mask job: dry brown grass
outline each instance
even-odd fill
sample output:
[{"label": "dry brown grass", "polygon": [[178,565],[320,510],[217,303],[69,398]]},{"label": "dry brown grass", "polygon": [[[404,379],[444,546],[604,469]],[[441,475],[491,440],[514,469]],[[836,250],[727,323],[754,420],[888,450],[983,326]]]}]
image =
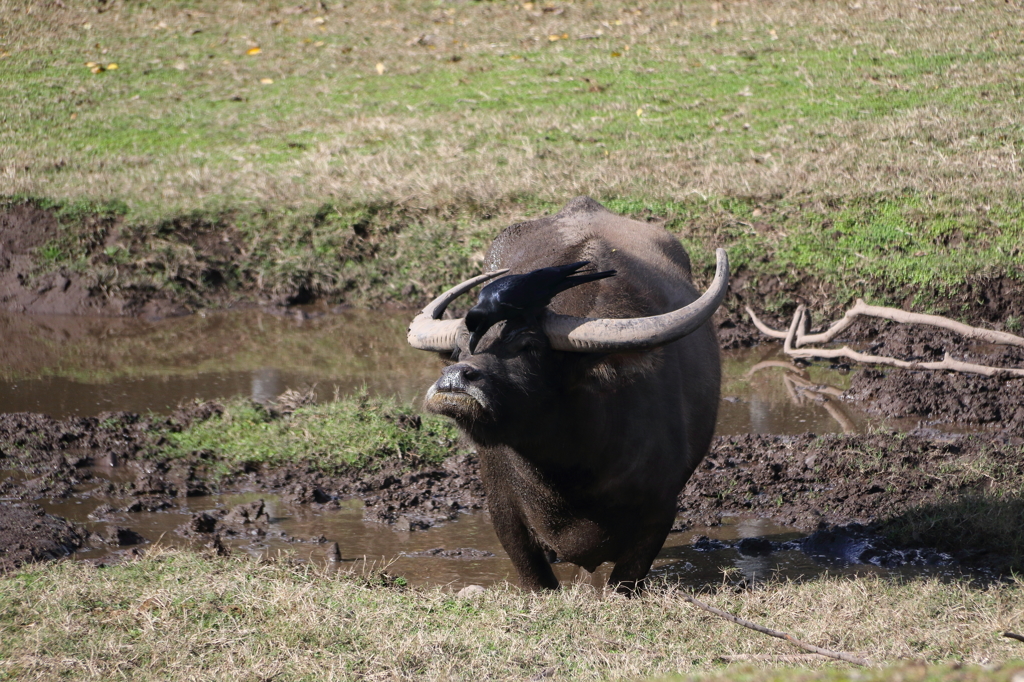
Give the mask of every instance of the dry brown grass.
[{"label": "dry brown grass", "polygon": [[[384,201],[433,206],[465,201],[492,204],[522,195],[557,202],[578,194],[678,200],[700,196],[824,194],[843,195],[911,190],[960,197],[1003,196],[1021,183],[1020,61],[1015,40],[1024,25],[1021,9],[1012,3],[791,2],[652,3],[636,10],[613,3],[555,3],[553,13],[504,1],[429,8],[413,3],[332,5],[329,12],[294,13],[284,3],[196,3],[140,7],[118,4],[98,15],[94,3],[67,2],[67,7],[1,0],[1,47],[20,68],[6,89],[11,104],[0,139],[1,176],[6,192],[65,197],[111,197],[192,206],[230,198],[260,202]],[[183,139],[181,148],[146,152],[124,146],[102,149],[79,140],[75,128],[123,114],[124,123],[160,118],[175,126],[199,122],[209,145]],[[69,73],[90,55],[94,40],[122,62],[121,71],[90,80]],[[592,105],[563,92],[538,109],[530,100],[571,83],[586,94],[588,73],[611,85]],[[912,97],[891,112],[873,106],[861,113],[841,103],[870,95],[869,90]],[[308,141],[308,149],[268,161],[266,148],[296,134]],[[31,119],[78,105],[82,117],[40,130]],[[746,53],[785,70],[743,80]],[[697,133],[675,141],[670,131],[681,115],[708,123]],[[878,68],[869,72],[844,67],[856,55],[870,54]],[[51,101],[56,86],[68,88],[84,105]],[[939,57],[936,68],[906,76],[907,64]],[[204,108],[207,100],[249,99],[238,107]],[[436,105],[413,98],[421,78]],[[259,58],[244,58],[246,47],[259,44]],[[275,79],[274,92],[257,82],[261,76]],[[240,129],[243,138],[220,139]],[[148,63],[152,76],[137,74]]]},{"label": "dry brown grass", "polygon": [[[502,585],[472,599],[459,599],[446,589],[409,590],[287,563],[256,564],[248,560],[209,560],[188,554],[152,550],[149,558],[119,567],[98,569],[86,564],[67,563],[33,567],[0,580],[0,674],[23,679],[168,679],[523,679],[546,672],[555,679],[623,679],[671,673],[704,674],[721,669],[720,656],[794,652],[788,645],[720,620],[684,602],[674,589],[659,589],[638,600],[603,597],[582,586],[536,596]],[[780,583],[741,593],[725,588],[705,597],[717,606],[823,646],[870,655],[880,661],[912,660],[993,664],[1020,656],[1019,643],[1000,636],[1004,629],[1024,629],[1024,607],[1020,582],[982,588],[930,579],[898,583],[874,579],[826,579],[802,584]]]}]

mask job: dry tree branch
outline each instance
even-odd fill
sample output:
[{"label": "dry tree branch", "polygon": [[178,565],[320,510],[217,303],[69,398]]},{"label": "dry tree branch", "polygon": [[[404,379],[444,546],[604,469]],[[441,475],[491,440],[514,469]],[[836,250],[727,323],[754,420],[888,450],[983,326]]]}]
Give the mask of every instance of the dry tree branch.
[{"label": "dry tree branch", "polygon": [[745,309],[754,325],[764,334],[774,338],[785,339],[787,336],[787,332],[775,330],[767,326],[758,318],[750,307],[746,305]]},{"label": "dry tree branch", "polygon": [[706,611],[737,624],[773,637],[785,640],[798,647],[818,655],[832,658],[867,667],[875,666],[873,661],[857,657],[847,653],[833,651],[815,646],[798,640],[787,633],[762,626],[724,611],[684,594],[682,595],[685,600]]},{"label": "dry tree branch", "polygon": [[817,334],[802,334],[796,346],[814,343],[826,343],[852,323],[855,317],[861,315],[886,319],[902,323],[928,325],[953,331],[969,339],[974,339],[995,344],[1024,346],[1024,338],[1008,333],[974,327],[954,321],[942,316],[909,312],[894,308],[867,305],[862,299],[857,299],[855,305],[837,322],[824,332]]},{"label": "dry tree branch", "polygon": [[[951,330],[967,338],[996,344],[1024,346],[1024,338],[1013,334],[969,326],[941,316],[908,312],[894,308],[867,305],[862,299],[857,299],[855,305],[839,320],[823,332],[811,335],[807,329],[798,330],[795,345],[799,347],[807,344],[828,342],[842,331],[849,327],[858,316],[878,317],[902,323],[927,325]],[[746,310],[757,328],[768,336],[783,339],[788,333],[772,329],[763,323],[753,312],[748,305]],[[806,324],[811,321],[807,317]]]},{"label": "dry tree branch", "polygon": [[[923,362],[905,361],[894,358],[860,353],[845,346],[838,349],[827,349],[813,348],[798,350],[797,346],[809,340],[827,341],[848,325],[856,315],[849,314],[856,310],[860,314],[897,319],[889,313],[901,313],[908,318],[899,321],[920,324],[935,324],[947,329],[966,329],[965,335],[994,343],[1020,345],[1024,346],[1024,340],[1011,334],[974,328],[938,316],[909,313],[895,309],[864,305],[859,298],[857,304],[846,316],[822,334],[810,335],[805,333],[809,318],[804,305],[798,306],[788,331],[783,332],[769,328],[760,321],[748,306],[747,311],[758,328],[773,338],[784,338],[784,352],[792,358],[820,358],[829,359],[844,358],[868,364],[879,364],[908,369],[948,370],[992,376],[1024,376],[1024,369],[1000,368],[954,360],[947,351],[942,361]],[[933,318],[944,323],[925,322],[923,318]],[[885,315],[877,314],[877,311],[884,311]]]}]

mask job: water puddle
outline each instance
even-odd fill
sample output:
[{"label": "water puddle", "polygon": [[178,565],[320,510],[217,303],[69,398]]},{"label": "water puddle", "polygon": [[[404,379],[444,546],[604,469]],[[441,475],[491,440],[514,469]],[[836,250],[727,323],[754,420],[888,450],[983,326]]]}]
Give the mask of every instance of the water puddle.
[{"label": "water puddle", "polygon": [[286,316],[251,310],[150,321],[138,319],[0,315],[0,412],[35,411],[57,418],[95,415],[104,411],[171,412],[180,402],[246,396],[262,402],[272,399],[287,389],[316,384],[319,399],[328,400],[337,388],[343,395],[366,387],[371,393],[393,395],[407,402],[418,398],[438,375],[437,359],[408,346],[404,339],[410,313],[383,313],[355,310],[332,314],[317,310],[293,311]]},{"label": "water puddle", "polygon": [[[300,561],[359,570],[364,563],[387,566],[390,573],[404,578],[412,585],[490,585],[504,580],[515,581],[515,569],[498,541],[487,513],[466,514],[455,521],[418,532],[397,532],[383,524],[364,521],[361,500],[347,500],[338,510],[286,504],[274,495],[244,492],[177,499],[172,507],[163,511],[107,512],[98,521],[93,513],[119,501],[95,493],[108,480],[122,480],[119,470],[93,466],[91,482],[78,486],[71,497],[61,500],[38,500],[47,512],[81,524],[94,535],[75,559],[114,563],[136,548],[144,549],[153,545],[200,549],[213,538],[208,533],[185,537],[180,531],[197,514],[262,502],[270,522],[233,535],[220,536],[231,552],[266,557],[285,553]],[[652,569],[652,576],[696,587],[743,579],[749,584],[775,577],[798,580],[829,574],[917,575],[942,572],[942,567],[905,566],[890,568],[815,555],[799,548],[799,543],[808,534],[764,520],[725,517],[720,527],[692,527],[670,534]],[[606,563],[590,576],[571,564],[557,563],[552,567],[562,583],[582,580],[599,587],[607,582],[612,566]],[[100,541],[118,527],[129,529],[144,539],[139,543],[121,547]],[[339,546],[342,562],[332,560],[333,542]]]},{"label": "water puddle", "polygon": [[[410,348],[404,337],[411,312],[345,311],[338,313],[309,309],[280,314],[251,310],[151,321],[135,319],[0,315],[0,412],[37,411],[58,418],[95,415],[105,411],[170,413],[180,402],[246,396],[261,402],[272,400],[286,389],[314,386],[321,401],[366,387],[372,394],[395,396],[404,401],[418,401],[439,374],[441,364],[434,355]],[[855,408],[835,399],[835,394],[848,387],[848,377],[825,367],[798,368],[785,361],[776,345],[724,353],[724,377],[718,434],[767,433],[789,435],[810,431],[821,433],[865,430],[871,422]]]},{"label": "water puddle", "polygon": [[[105,411],[169,412],[184,401],[245,396],[264,403],[288,389],[314,386],[321,400],[363,389],[415,403],[439,374],[441,363],[435,355],[414,350],[404,340],[410,312],[329,311],[309,309],[281,315],[255,310],[153,321],[107,318],[0,316],[0,412],[39,411],[57,418],[95,415]],[[347,567],[352,561],[391,562],[390,571],[415,584],[488,584],[516,577],[485,513],[466,515],[456,521],[424,531],[399,533],[387,526],[363,520],[363,503],[354,499],[335,511],[285,503],[276,496],[245,493],[176,499],[168,509],[153,511],[118,511],[93,514],[102,505],[123,506],[125,500],[105,498],[102,486],[132,478],[126,467],[95,466],[82,471],[93,476],[65,500],[39,501],[48,512],[81,524],[98,535],[75,557],[108,562],[132,550],[109,539],[120,525],[142,536],[144,547],[153,543],[196,548],[211,540],[209,533],[186,538],[177,530],[202,512],[219,513],[263,499],[269,519],[262,530],[222,538],[232,551],[263,555],[285,551],[302,561],[327,562],[335,541]],[[799,368],[784,358],[777,344],[724,353],[719,435],[862,432],[878,423],[836,397],[849,386],[849,375],[820,364]],[[921,572],[921,568],[883,569],[873,565],[812,556],[798,547],[801,532],[759,520],[729,519],[720,527],[692,528],[670,535],[654,566],[654,575],[697,585],[722,582],[725,570],[753,582],[774,575],[796,579],[829,573]],[[562,582],[580,578],[576,566],[556,563],[555,571]],[[598,585],[606,581],[611,567],[605,566],[586,579]]]}]

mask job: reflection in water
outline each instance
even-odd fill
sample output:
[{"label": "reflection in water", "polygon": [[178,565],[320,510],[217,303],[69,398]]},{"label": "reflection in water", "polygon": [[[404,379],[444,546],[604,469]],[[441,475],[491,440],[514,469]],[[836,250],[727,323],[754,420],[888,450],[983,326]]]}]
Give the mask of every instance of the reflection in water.
[{"label": "reflection in water", "polygon": [[252,385],[250,397],[253,401],[263,404],[267,404],[273,401],[286,390],[278,370],[273,368],[264,368],[253,371],[252,376]]},{"label": "reflection in water", "polygon": [[770,404],[761,399],[758,395],[752,394],[749,399],[748,409],[752,433],[767,433],[770,426]]},{"label": "reflection in water", "polygon": [[[250,310],[152,321],[115,318],[0,316],[0,412],[35,411],[59,418],[113,411],[168,413],[182,402],[244,396],[265,404],[287,390],[315,386],[320,401],[366,388],[371,394],[392,395],[405,402],[418,401],[441,371],[437,355],[412,349],[405,340],[410,312],[379,312],[352,310],[333,315],[311,310],[300,318]],[[810,431],[824,433],[866,428],[865,418],[843,407],[849,419],[841,424],[834,415],[838,403],[811,398],[813,386],[829,383],[845,388],[846,376],[823,368],[800,370],[801,376],[781,368],[749,373],[754,366],[793,367],[773,345],[723,353],[723,389],[717,433],[724,435],[751,433],[794,434]],[[799,388],[792,382],[805,381]]]},{"label": "reflection in water", "polygon": [[412,349],[404,338],[410,312],[345,311],[338,314],[308,313],[310,320],[250,310],[152,321],[115,318],[37,317],[0,314],[0,412],[35,411],[59,418],[118,410],[167,413],[183,402],[243,396],[266,402],[287,389],[317,385],[318,399],[327,400],[337,391],[344,395],[366,388],[371,394],[392,395],[406,402],[418,400],[439,373],[440,365],[435,355]]},{"label": "reflection in water", "polygon": [[764,346],[723,353],[723,384],[717,431],[718,435],[735,435],[749,433],[792,435],[806,432],[823,433],[864,432],[869,425],[867,418],[852,406],[838,401],[838,395],[849,386],[849,375],[823,366],[797,367],[784,356],[779,345],[769,344]]}]

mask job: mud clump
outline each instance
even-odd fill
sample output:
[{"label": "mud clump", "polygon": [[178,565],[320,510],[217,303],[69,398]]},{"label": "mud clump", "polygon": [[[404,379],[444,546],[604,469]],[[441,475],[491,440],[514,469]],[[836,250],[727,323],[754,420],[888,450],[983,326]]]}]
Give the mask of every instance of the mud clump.
[{"label": "mud clump", "polygon": [[85,537],[81,529],[59,517],[46,514],[42,508],[35,504],[19,505],[6,503],[0,506],[0,572],[12,570],[25,563],[61,558],[68,555],[83,545]]},{"label": "mud clump", "polygon": [[406,556],[413,557],[441,558],[450,559],[472,560],[486,558],[490,558],[495,556],[492,552],[470,548],[460,548],[454,549],[434,548],[432,549],[411,553],[407,553]]},{"label": "mud clump", "polygon": [[147,542],[146,538],[129,528],[114,525],[107,527],[102,533],[94,533],[89,536],[89,541],[100,542],[114,546],[128,546],[140,544]]},{"label": "mud clump", "polygon": [[837,435],[818,436],[807,434],[799,436],[749,435],[717,438],[709,455],[702,462],[679,497],[679,512],[696,524],[717,525],[723,516],[741,514],[773,519],[782,524],[808,530],[854,522],[868,525],[883,522],[921,505],[951,499],[964,494],[990,491],[993,479],[1004,481],[1009,490],[1024,480],[1024,449],[989,439],[963,438],[950,442],[903,434]]},{"label": "mud clump", "polygon": [[[985,426],[1012,436],[1024,437],[1024,378],[996,378],[978,374],[874,367],[859,369],[843,398],[858,403],[869,414],[898,419],[914,418],[928,424],[957,423]],[[870,338],[867,352],[908,361],[923,362],[942,360],[946,351],[958,360],[995,367],[1024,368],[1024,347],[972,343],[951,332],[912,325],[896,325],[883,322],[875,335],[871,326],[861,325],[862,335]]]},{"label": "mud clump", "polygon": [[473,455],[461,454],[452,456],[439,465],[410,468],[406,462],[399,460],[389,462],[376,471],[357,470],[337,475],[330,475],[298,466],[255,471],[238,478],[235,483],[248,487],[280,493],[284,502],[310,505],[315,508],[335,508],[343,498],[357,497],[364,502],[364,519],[391,525],[394,530],[412,531],[421,530],[456,519],[460,514],[484,509],[485,495],[479,475],[479,462]]},{"label": "mud clump", "polygon": [[159,428],[159,424],[148,420],[142,420],[137,414],[123,413],[103,413],[95,417],[70,418],[60,421],[37,413],[0,413],[0,462],[6,460],[22,471],[39,474],[56,473],[67,468],[74,469],[89,463],[91,459],[119,460],[134,459],[140,452],[154,445],[153,433]]},{"label": "mud clump", "polygon": [[418,530],[428,528],[438,523],[453,520],[461,513],[482,509],[484,505],[484,491],[479,475],[479,464],[475,457],[463,455],[450,458],[440,466],[408,472],[384,471],[355,482],[351,489],[366,503],[365,519],[392,524],[399,530]]},{"label": "mud clump", "polygon": [[[102,419],[53,420],[36,414],[0,414],[0,467],[8,471],[0,481],[0,495],[25,501],[5,506],[0,539],[18,558],[4,555],[6,564],[62,556],[82,545],[88,535],[65,521],[48,516],[26,502],[56,496],[103,498],[89,520],[107,524],[126,523],[114,514],[179,508],[185,496],[232,490],[282,495],[282,502],[326,510],[341,507],[343,499],[361,499],[365,518],[404,532],[425,529],[487,506],[477,458],[470,454],[454,455],[438,465],[415,464],[406,459],[390,459],[379,468],[326,473],[307,463],[271,468],[254,465],[214,482],[202,457],[168,459],[160,455],[161,433],[179,423],[173,420],[143,420],[128,414],[108,415]],[[892,547],[928,546],[935,541],[919,517],[957,524],[967,516],[1011,519],[1024,484],[1024,448],[1003,435],[940,438],[926,435],[879,433],[867,435],[784,436],[750,435],[717,438],[677,501],[680,518],[690,525],[717,525],[727,516],[767,518],[814,533],[858,522],[874,534],[901,527],[896,544],[877,555],[877,561],[931,561],[926,556],[894,558]],[[327,542],[326,538],[292,539],[274,526],[262,499],[242,505],[196,513],[176,532],[216,547],[219,538],[279,538],[289,542]],[[1000,552],[1012,559],[1024,552],[1000,545],[1007,532],[983,538],[968,533],[975,561],[993,563]],[[94,542],[122,547],[131,538],[116,527]],[[774,548],[751,540],[734,549],[755,557]],[[454,558],[475,558],[467,549],[439,549],[436,555]],[[993,512],[970,512],[976,497]],[[113,452],[119,465],[99,474]],[[210,410],[195,406],[199,418]],[[721,548],[708,541],[707,551]],[[967,554],[951,552],[958,561]]]},{"label": "mud clump", "polygon": [[915,418],[929,424],[956,422],[978,425],[990,425],[1016,436],[1024,436],[1024,379],[1005,380],[978,375],[954,374],[896,369],[889,370],[863,369],[855,376],[846,397],[863,403],[862,407],[868,413],[889,418]]},{"label": "mud clump", "polygon": [[263,499],[252,502],[238,505],[229,510],[215,510],[193,514],[190,520],[176,530],[181,536],[193,538],[208,535],[214,535],[214,546],[219,542],[219,537],[233,537],[242,536],[265,537],[268,532],[271,520]]}]

